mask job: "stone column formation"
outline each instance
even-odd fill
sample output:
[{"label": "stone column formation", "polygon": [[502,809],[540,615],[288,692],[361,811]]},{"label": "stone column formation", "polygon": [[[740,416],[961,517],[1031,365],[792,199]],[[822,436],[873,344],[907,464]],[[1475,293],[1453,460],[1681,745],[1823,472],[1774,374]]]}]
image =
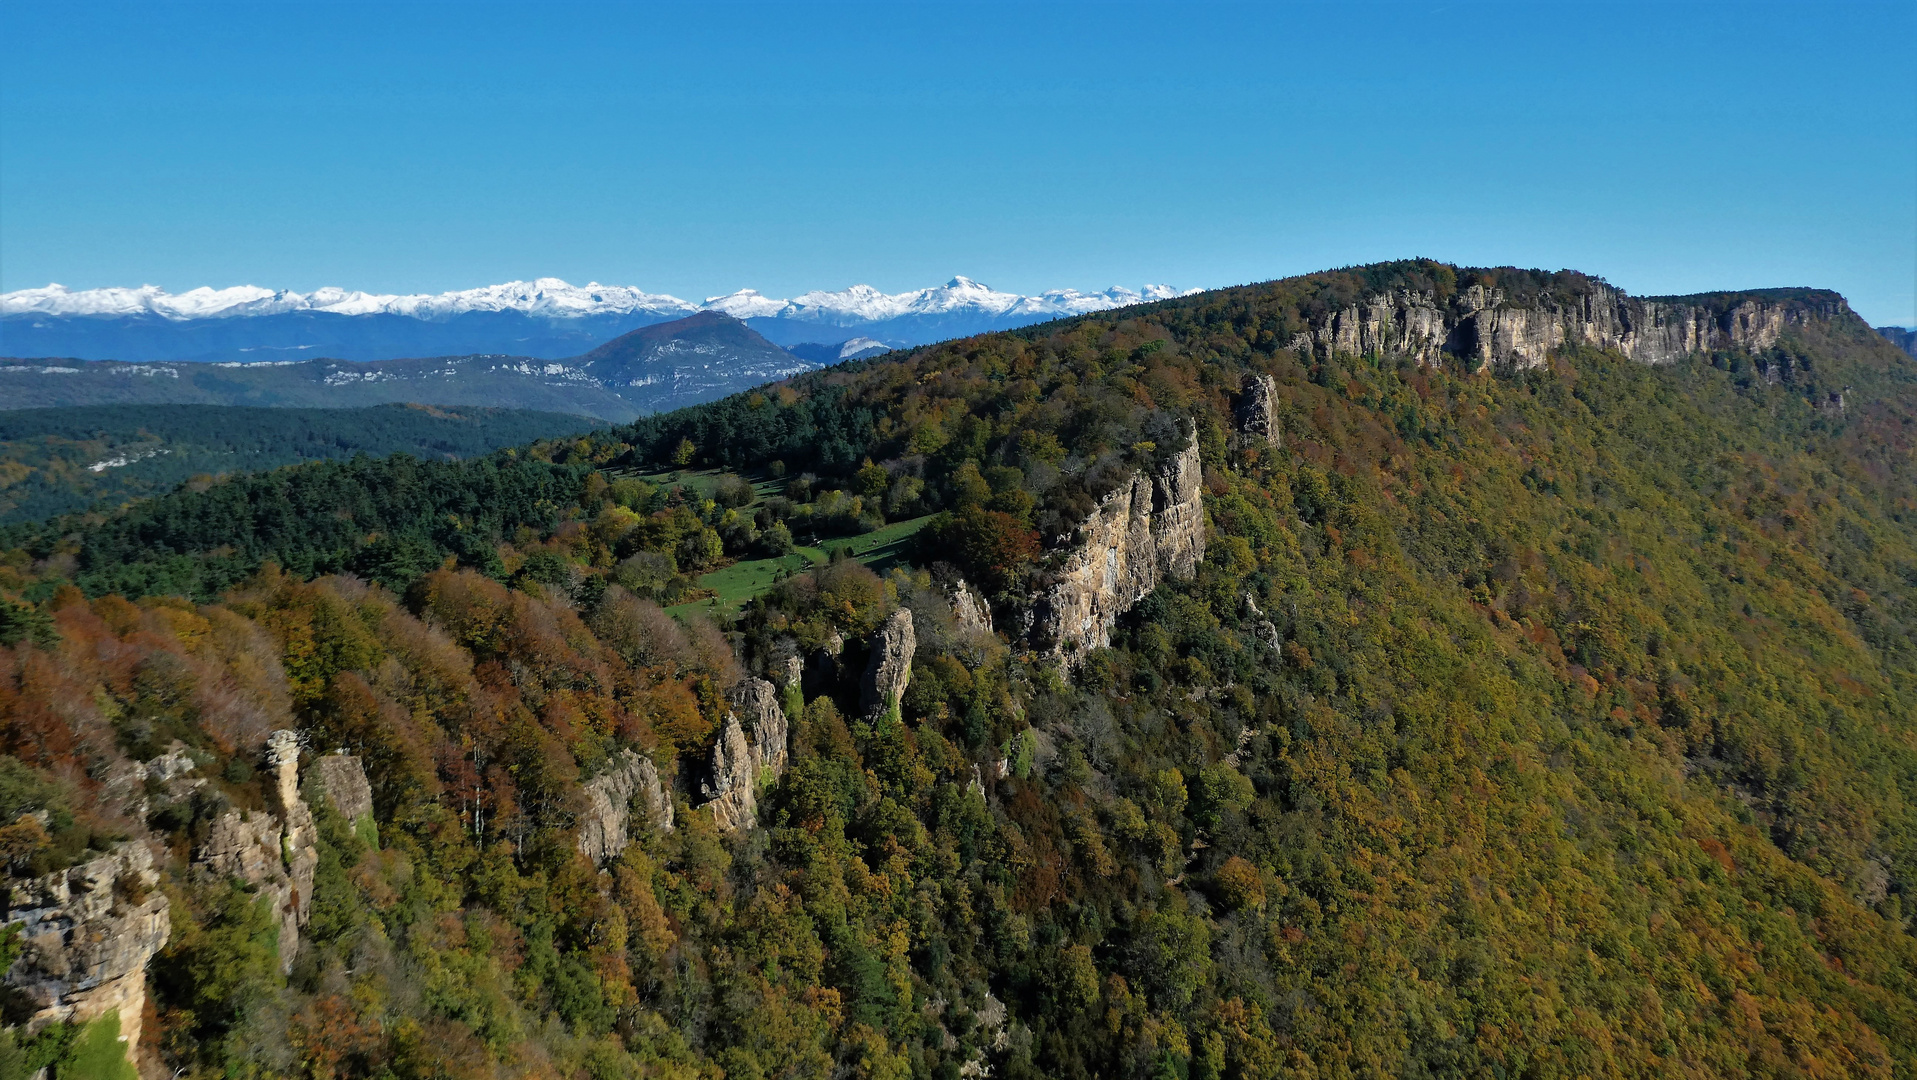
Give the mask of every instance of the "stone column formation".
[{"label": "stone column formation", "polygon": [[712,754],[709,779],[700,785],[720,832],[733,832],[756,824],[756,792],[759,785],[783,774],[788,761],[789,721],[781,705],[778,690],[763,678],[746,679],[732,695],[731,706]]},{"label": "stone column formation", "polygon": [[871,644],[870,657],[861,682],[861,709],[868,718],[876,719],[897,707],[909,681],[911,662],[916,646],[913,620],[909,609],[900,608],[891,615],[874,634]]},{"label": "stone column formation", "polygon": [[270,734],[266,749],[266,763],[274,778],[271,798],[274,814],[231,809],[215,820],[193,859],[194,867],[207,877],[238,877],[271,899],[279,922],[278,947],[282,971],[290,973],[299,945],[299,929],[310,919],[313,879],[318,859],[316,825],[310,809],[299,796],[299,738],[295,732],[283,730]]}]

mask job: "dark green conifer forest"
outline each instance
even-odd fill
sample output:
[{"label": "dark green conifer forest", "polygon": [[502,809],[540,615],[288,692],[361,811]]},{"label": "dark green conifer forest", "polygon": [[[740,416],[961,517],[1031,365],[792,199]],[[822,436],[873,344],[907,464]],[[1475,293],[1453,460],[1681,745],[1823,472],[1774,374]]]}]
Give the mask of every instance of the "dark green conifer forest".
[{"label": "dark green conifer forest", "polygon": [[[152,1075],[323,1078],[906,1077],[1917,1077],[1917,364],[1845,309],[1792,323],[1769,348],[1707,351],[1658,367],[1571,345],[1530,369],[1296,348],[1299,333],[1375,294],[1496,286],[1510,304],[1584,295],[1588,277],[1408,261],[1245,286],[856,361],[634,424],[459,460],[365,457],[228,477],[103,513],[14,524],[0,539],[0,854],[16,887],[134,840],[151,840],[171,931],[151,965],[136,1057]],[[1163,581],[1073,668],[1033,649],[1019,628],[1086,517],[1132,476],[1195,444],[1207,550],[1193,577]],[[318,835],[310,918],[288,959],[262,896],[191,862],[220,813],[271,805],[261,746],[279,728],[359,756],[372,786],[371,820],[346,821],[308,781]],[[742,679],[782,680],[794,656],[805,674],[782,693],[791,760],[757,792],[757,826],[722,833],[702,787]],[[674,806],[671,831],[634,801],[632,843],[600,866],[581,851],[587,787],[632,750],[654,765]],[[27,1026],[8,997],[0,1076],[86,1076],[94,1026]],[[868,641],[902,607],[917,630],[908,686],[895,710],[861,706]],[[125,795],[112,778],[177,746],[205,783]],[[1247,374],[1275,380],[1279,445],[1243,438],[1235,413]],[[961,617],[950,596],[960,578],[985,598],[996,630]],[[1773,302],[1831,304],[1831,294],[1778,290]],[[1726,311],[1753,293],[1690,299]]]}]

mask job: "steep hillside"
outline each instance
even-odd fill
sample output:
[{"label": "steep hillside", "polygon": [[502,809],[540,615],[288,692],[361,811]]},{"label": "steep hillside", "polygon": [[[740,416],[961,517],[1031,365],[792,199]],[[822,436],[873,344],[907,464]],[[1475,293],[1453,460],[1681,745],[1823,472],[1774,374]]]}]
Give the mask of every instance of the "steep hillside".
[{"label": "steep hillside", "polygon": [[513,410],[451,409],[394,404],[363,409],[280,409],[193,405],[111,405],[86,407],[0,411],[0,525],[40,519],[97,506],[111,511],[132,500],[163,493],[193,478],[272,468],[306,461],[404,453],[432,459],[480,456],[501,447],[590,430],[596,422],[584,417]]},{"label": "steep hillside", "polygon": [[[1909,1076],[1917,1073],[1917,459],[1917,367],[1828,293],[1805,289],[1642,300],[1583,276],[1409,262],[1310,275],[858,361],[607,432],[462,462],[324,462],[149,500],[110,520],[13,528],[0,577],[0,784],[21,949],[7,979],[43,1026],[0,1045],[24,1065],[71,1060],[141,1016],[130,1044],[180,1075],[1285,1077],[1378,1075]],[[916,528],[911,558],[880,576],[853,559],[789,562],[796,543]],[[717,625],[663,610],[705,596],[721,570],[756,592]],[[86,907],[71,881],[109,882],[126,903]],[[124,940],[102,957],[62,941]]]},{"label": "steep hillside", "polygon": [[735,319],[716,313],[704,313],[633,331],[584,354],[560,362],[493,354],[359,363],[328,359],[263,363],[123,363],[115,361],[0,360],[0,384],[10,405],[18,408],[118,404],[208,404],[341,408],[400,402],[573,413],[617,421],[729,393],[814,366],[774,346]]}]

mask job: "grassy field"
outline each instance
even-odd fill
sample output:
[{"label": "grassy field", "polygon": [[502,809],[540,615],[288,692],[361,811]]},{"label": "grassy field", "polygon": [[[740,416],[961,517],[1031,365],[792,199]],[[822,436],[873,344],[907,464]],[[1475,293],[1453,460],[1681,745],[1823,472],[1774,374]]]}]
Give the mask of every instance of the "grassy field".
[{"label": "grassy field", "polygon": [[836,550],[846,549],[850,556],[882,573],[903,561],[910,539],[932,519],[930,515],[891,524],[866,535],[830,539],[816,547],[800,547],[782,558],[743,560],[697,578],[697,585],[716,590],[717,596],[668,608],[676,616],[698,612],[711,615],[738,610],[779,581],[827,562]]}]

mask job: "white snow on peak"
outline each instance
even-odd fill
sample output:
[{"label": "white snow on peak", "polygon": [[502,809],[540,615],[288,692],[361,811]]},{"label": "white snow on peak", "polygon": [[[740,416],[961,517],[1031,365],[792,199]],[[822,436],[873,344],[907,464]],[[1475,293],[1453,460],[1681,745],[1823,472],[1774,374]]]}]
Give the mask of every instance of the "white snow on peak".
[{"label": "white snow on peak", "polygon": [[892,347],[871,337],[859,336],[848,340],[841,345],[838,355],[839,359],[849,359],[871,351],[891,351]]},{"label": "white snow on peak", "polygon": [[840,291],[811,291],[790,299],[774,299],[749,288],[696,305],[667,294],[652,294],[633,287],[592,284],[577,287],[555,277],[436,294],[378,294],[327,287],[304,293],[247,285],[220,289],[201,287],[174,295],[154,286],[73,290],[57,284],[0,294],[0,316],[41,315],[60,317],[154,316],[171,321],[254,316],[309,311],[346,315],[395,314],[436,322],[469,312],[516,312],[551,319],[644,313],[676,318],[702,310],[716,310],[741,319],[774,317],[849,327],[903,317],[954,315],[1057,317],[1110,309],[1189,293],[1163,285],[1145,285],[1140,292],[1118,286],[1099,292],[1055,290],[1032,296],[1001,292],[960,275],[942,286],[889,295],[862,283]]},{"label": "white snow on peak", "polygon": [[173,295],[155,286],[73,290],[57,284],[0,295],[0,315],[103,316],[153,315],[172,321],[239,317],[309,311],[347,315],[394,314],[435,321],[470,312],[515,311],[551,318],[642,312],[676,316],[697,312],[696,306],[672,296],[651,294],[635,288],[592,283],[577,287],[554,277],[438,294],[378,294],[328,287],[305,293],[241,286],[219,290],[203,287]]}]

